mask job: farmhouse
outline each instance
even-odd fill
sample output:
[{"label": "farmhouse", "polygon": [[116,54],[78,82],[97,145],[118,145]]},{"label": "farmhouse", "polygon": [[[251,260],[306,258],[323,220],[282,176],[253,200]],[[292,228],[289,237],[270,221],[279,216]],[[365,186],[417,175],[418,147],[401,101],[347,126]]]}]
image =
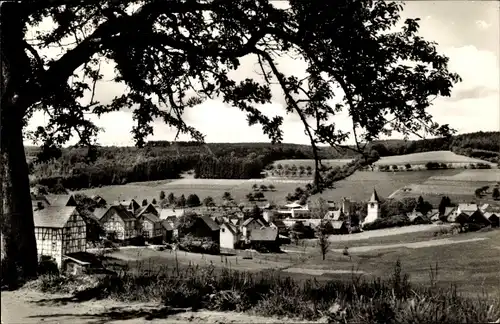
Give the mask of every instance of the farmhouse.
[{"label": "farmhouse", "polygon": [[480,209],[478,209],[471,215],[470,215],[467,221],[467,223],[469,226],[474,225],[481,227],[492,225],[491,224],[489,220]]},{"label": "farmhouse", "polygon": [[200,216],[195,218],[195,221],[189,229],[189,233],[195,237],[200,238],[209,238],[214,241],[219,241],[219,225],[213,221],[210,217],[206,216]]},{"label": "farmhouse", "polygon": [[49,206],[43,209],[33,212],[38,257],[47,256],[53,258],[59,268],[63,268],[63,262],[66,255],[77,252],[81,252],[86,250],[86,226],[84,221],[77,211],[75,207],[57,206]]},{"label": "farmhouse", "polygon": [[380,204],[380,200],[377,193],[375,189],[374,189],[370,199],[368,203],[367,210],[367,215],[362,224],[363,225],[374,222],[376,220],[380,217],[381,213]]},{"label": "farmhouse", "polygon": [[249,218],[243,222],[240,227],[241,233],[242,231],[243,238],[248,238],[250,237],[250,233],[255,230],[259,230],[262,228],[266,227],[267,224],[261,219]]},{"label": "farmhouse", "polygon": [[137,225],[137,220],[133,215],[127,208],[122,205],[113,205],[106,211],[99,221],[108,236],[111,236],[119,240],[125,240],[137,237],[138,236]]},{"label": "farmhouse", "polygon": [[255,230],[248,231],[246,237],[243,237],[245,244],[257,249],[263,248],[271,250],[276,250],[279,246],[278,236],[278,232],[277,228],[269,227],[265,227]]},{"label": "farmhouse", "polygon": [[347,225],[345,221],[341,220],[333,220],[329,223],[331,223],[332,229],[332,234],[341,235],[345,234],[349,234],[349,230]]},{"label": "farmhouse", "polygon": [[499,227],[499,222],[500,218],[499,217],[496,213],[490,212],[485,212],[484,215],[490,222],[492,227]]},{"label": "farmhouse", "polygon": [[166,232],[161,220],[155,214],[148,212],[140,214],[137,219],[140,225],[141,231],[142,236],[147,240],[157,243],[161,243],[166,236]]}]

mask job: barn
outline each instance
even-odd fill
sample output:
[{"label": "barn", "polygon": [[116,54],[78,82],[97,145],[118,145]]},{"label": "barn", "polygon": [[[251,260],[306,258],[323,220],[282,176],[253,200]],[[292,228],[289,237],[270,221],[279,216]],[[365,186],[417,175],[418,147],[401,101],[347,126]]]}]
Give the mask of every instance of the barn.
[{"label": "barn", "polygon": [[84,252],[86,249],[86,226],[84,220],[79,214],[75,207],[61,206],[49,206],[33,212],[34,219],[35,233],[38,256],[40,260],[44,256],[52,257],[60,269],[62,266],[63,256],[78,252]]}]

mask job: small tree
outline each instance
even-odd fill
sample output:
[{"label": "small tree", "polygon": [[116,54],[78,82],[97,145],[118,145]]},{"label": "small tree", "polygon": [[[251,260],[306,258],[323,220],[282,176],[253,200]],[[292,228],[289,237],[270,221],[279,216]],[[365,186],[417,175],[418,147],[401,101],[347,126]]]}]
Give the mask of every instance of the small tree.
[{"label": "small tree", "polygon": [[498,200],[500,197],[500,192],[499,188],[497,188],[495,187],[492,192],[492,197],[494,200]]},{"label": "small tree", "polygon": [[269,188],[265,185],[263,183],[260,187],[260,190],[263,191],[267,191],[268,189]]},{"label": "small tree", "polygon": [[263,192],[257,192],[254,194],[254,198],[260,201],[261,199],[262,201],[265,197]]},{"label": "small tree", "polygon": [[151,203],[154,205],[158,204],[157,203],[156,199],[154,198],[153,198]]},{"label": "small tree", "polygon": [[142,206],[147,206],[148,204],[148,200],[147,199],[143,199],[142,204]]},{"label": "small tree", "polygon": [[176,206],[179,207],[185,207],[186,205],[186,199],[183,193],[177,200],[176,198]]},{"label": "small tree", "polygon": [[254,183],[252,186],[252,189],[255,191],[259,190],[258,189],[258,185]]},{"label": "small tree", "polygon": [[268,187],[268,188],[270,191],[274,191],[275,190],[275,186],[272,184],[271,183]]},{"label": "small tree", "polygon": [[176,202],[176,198],[174,194],[174,193],[171,192],[168,196],[167,200],[169,201],[167,202],[171,205],[174,205]]},{"label": "small tree", "polygon": [[254,195],[252,193],[248,193],[246,196],[247,200],[250,201],[254,201]]},{"label": "small tree", "polygon": [[477,188],[475,191],[475,195],[477,198],[481,198],[482,196],[482,188]]},{"label": "small tree", "polygon": [[223,200],[229,201],[233,200],[232,196],[231,196],[230,192],[224,192],[223,196],[222,197]]},{"label": "small tree", "polygon": [[208,196],[204,198],[203,203],[206,207],[211,207],[215,206],[215,203],[212,197],[210,196]]},{"label": "small tree", "polygon": [[186,201],[186,205],[189,207],[196,207],[201,205],[201,203],[199,197],[195,194],[190,194],[187,199]]},{"label": "small tree", "polygon": [[166,197],[165,193],[162,189],[162,191],[160,191],[159,198],[160,200],[164,200]]},{"label": "small tree", "polygon": [[406,165],[405,163],[405,168],[408,170],[412,169],[412,168],[411,164],[407,163]]}]

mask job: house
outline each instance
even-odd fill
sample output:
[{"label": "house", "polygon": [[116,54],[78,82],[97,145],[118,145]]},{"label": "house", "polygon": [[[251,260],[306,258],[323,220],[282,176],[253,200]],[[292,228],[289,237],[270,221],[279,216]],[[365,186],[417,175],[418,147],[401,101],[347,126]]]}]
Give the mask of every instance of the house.
[{"label": "house", "polygon": [[113,203],[113,205],[120,205],[126,207],[126,209],[130,211],[134,214],[136,213],[136,211],[142,206],[134,199],[130,199],[132,200],[124,200]]},{"label": "house", "polygon": [[491,224],[489,220],[480,209],[477,209],[472,215],[471,214],[467,220],[467,223],[469,226],[474,225],[481,227],[490,226]]},{"label": "house", "polygon": [[345,221],[339,220],[333,220],[329,223],[331,223],[332,229],[332,234],[338,234],[336,235],[343,234],[349,234],[349,230]]},{"label": "house", "polygon": [[162,208],[160,212],[160,219],[164,220],[167,219],[172,216],[176,218],[183,216],[185,214],[185,210],[181,208]]},{"label": "house", "polygon": [[265,224],[264,220],[259,218],[260,219],[252,218],[247,218],[240,226],[240,231],[242,232],[243,238],[245,238],[249,237],[250,232],[254,230],[258,230],[264,227],[268,224]]},{"label": "house", "polygon": [[107,204],[106,200],[99,195],[92,195],[91,198],[92,199],[99,205],[102,206],[106,206]]},{"label": "house", "polygon": [[418,211],[415,210],[411,213],[410,213],[407,215],[409,220],[412,224],[424,224],[428,223],[428,220],[427,216],[422,213]]},{"label": "house", "polygon": [[231,223],[223,223],[220,227],[220,236],[219,241],[221,250],[222,249],[234,249],[238,247],[238,242],[240,242],[241,233],[240,232],[236,226]]},{"label": "house", "polygon": [[478,208],[477,204],[471,204],[463,203],[459,204],[455,212],[456,217],[462,213],[464,213],[470,216],[471,215],[475,212]]},{"label": "house", "polygon": [[499,227],[499,221],[500,217],[495,213],[493,212],[485,212],[484,215],[490,222],[492,227]]},{"label": "house", "polygon": [[267,226],[256,230],[247,231],[247,237],[242,237],[242,241],[244,244],[244,246],[251,247],[257,250],[265,249],[274,251],[279,249],[278,230],[279,229]]},{"label": "house", "polygon": [[483,212],[483,213],[487,211],[490,206],[490,205],[486,203],[482,205],[478,208]]},{"label": "house", "polygon": [[37,249],[39,260],[43,256],[47,256],[53,259],[60,269],[63,268],[63,257],[67,254],[86,251],[86,226],[84,221],[74,206],[49,206],[43,209],[34,211],[33,216]]},{"label": "house", "polygon": [[159,213],[157,209],[150,203],[148,205],[140,207],[135,210],[134,215],[137,219],[139,217],[143,214],[146,213],[150,213],[156,216],[157,217],[159,217]]},{"label": "house", "polygon": [[172,242],[174,235],[174,228],[168,220],[161,220],[161,225],[163,226],[164,230],[163,235],[164,233],[163,241],[166,242]]},{"label": "house", "polygon": [[324,217],[324,218],[336,221],[344,220],[346,216],[345,215],[342,209],[338,209],[340,210],[332,210],[328,211]]},{"label": "house", "polygon": [[209,238],[214,241],[219,241],[219,225],[213,221],[210,217],[206,216],[198,216],[192,225],[189,229],[189,234],[195,237],[200,238]]},{"label": "house", "polygon": [[439,216],[439,217],[441,221],[447,222],[450,217],[451,216],[453,215],[456,209],[456,207],[446,207],[443,214]]},{"label": "house", "polygon": [[374,222],[376,220],[381,217],[381,211],[380,204],[381,202],[375,189],[374,189],[370,199],[368,203],[367,210],[367,214],[362,224],[363,225]]},{"label": "house", "polygon": [[270,223],[271,228],[272,227],[276,227],[278,230],[278,234],[281,235],[288,235],[288,231],[287,227],[283,221],[278,219],[275,220]]},{"label": "house", "polygon": [[158,216],[152,213],[146,212],[137,217],[137,222],[138,220],[141,230],[141,234],[146,240],[158,243],[161,243],[166,235],[165,228],[162,224],[162,222]]},{"label": "house", "polygon": [[46,198],[51,206],[62,206],[60,207],[67,206],[77,206],[77,204],[75,199],[73,195],[47,195]]},{"label": "house", "polygon": [[133,215],[127,208],[122,205],[112,205],[108,209],[100,219],[99,221],[107,235],[120,240],[127,240],[138,236],[138,228],[137,219]]}]

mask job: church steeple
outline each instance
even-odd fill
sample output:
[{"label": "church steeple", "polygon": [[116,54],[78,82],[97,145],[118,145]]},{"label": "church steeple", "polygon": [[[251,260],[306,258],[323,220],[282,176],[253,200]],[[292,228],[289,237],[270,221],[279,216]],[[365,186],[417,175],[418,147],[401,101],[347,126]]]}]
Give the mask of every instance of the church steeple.
[{"label": "church steeple", "polygon": [[370,202],[375,202],[380,203],[380,200],[376,191],[374,187],[369,203]]}]

